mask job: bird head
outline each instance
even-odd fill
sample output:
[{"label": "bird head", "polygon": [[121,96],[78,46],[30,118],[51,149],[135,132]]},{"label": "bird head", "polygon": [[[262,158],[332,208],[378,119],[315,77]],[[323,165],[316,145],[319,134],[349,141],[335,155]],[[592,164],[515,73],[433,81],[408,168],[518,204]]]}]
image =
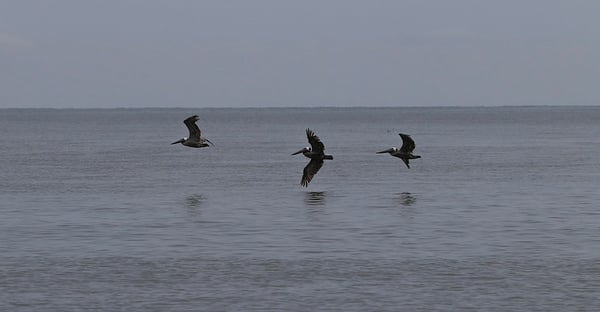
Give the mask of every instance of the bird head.
[{"label": "bird head", "polygon": [[390,153],[397,152],[398,150],[397,148],[393,147],[391,148],[389,148],[389,149],[377,152],[378,154],[385,153]]},{"label": "bird head", "polygon": [[304,148],[296,152],[291,154],[291,155],[295,155],[306,152],[310,152],[311,151],[310,147],[304,147]]},{"label": "bird head", "polygon": [[172,143],[171,142],[172,146],[174,144],[182,143],[185,142],[187,138],[183,138],[179,140]]}]

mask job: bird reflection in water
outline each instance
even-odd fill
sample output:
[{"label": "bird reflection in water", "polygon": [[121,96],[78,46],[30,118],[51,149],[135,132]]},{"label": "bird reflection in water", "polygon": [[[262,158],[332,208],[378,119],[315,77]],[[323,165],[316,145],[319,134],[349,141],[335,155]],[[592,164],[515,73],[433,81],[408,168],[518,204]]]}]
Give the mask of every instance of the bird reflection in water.
[{"label": "bird reflection in water", "polygon": [[185,205],[186,207],[191,209],[198,208],[201,206],[206,199],[204,195],[200,194],[195,194],[187,197],[186,197],[185,201]]},{"label": "bird reflection in water", "polygon": [[409,192],[402,192],[400,195],[400,204],[404,206],[412,206],[416,201],[416,197],[412,194]]},{"label": "bird reflection in water", "polygon": [[325,204],[325,200],[327,193],[322,191],[320,192],[306,192],[305,195],[305,204],[309,206],[321,206]]}]

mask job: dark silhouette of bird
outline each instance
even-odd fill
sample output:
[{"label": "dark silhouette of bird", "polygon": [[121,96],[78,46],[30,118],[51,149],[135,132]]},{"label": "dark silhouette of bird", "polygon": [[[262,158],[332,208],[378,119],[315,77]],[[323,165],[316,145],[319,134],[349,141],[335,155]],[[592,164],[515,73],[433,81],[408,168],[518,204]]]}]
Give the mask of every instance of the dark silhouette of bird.
[{"label": "dark silhouette of bird", "polygon": [[199,119],[199,115],[194,115],[184,120],[184,124],[185,124],[189,131],[189,138],[183,138],[170,144],[176,144],[180,143],[185,146],[196,148],[207,147],[210,145],[213,145],[213,143],[207,139],[201,136],[201,132],[196,123]]},{"label": "dark silhouette of bird", "polygon": [[312,130],[306,128],[306,134],[311,147],[306,147],[290,155],[296,155],[302,153],[306,157],[311,159],[304,169],[303,174],[301,181],[301,186],[307,187],[315,175],[323,165],[325,159],[333,160],[333,155],[326,155],[324,152],[325,147],[319,138]]},{"label": "dark silhouette of bird", "polygon": [[393,147],[383,151],[377,152],[379,154],[384,153],[388,153],[393,156],[400,158],[406,165],[410,169],[409,160],[421,158],[421,156],[412,154],[412,153],[415,148],[415,143],[413,139],[407,134],[399,133],[399,134],[402,139],[403,143],[400,148]]}]

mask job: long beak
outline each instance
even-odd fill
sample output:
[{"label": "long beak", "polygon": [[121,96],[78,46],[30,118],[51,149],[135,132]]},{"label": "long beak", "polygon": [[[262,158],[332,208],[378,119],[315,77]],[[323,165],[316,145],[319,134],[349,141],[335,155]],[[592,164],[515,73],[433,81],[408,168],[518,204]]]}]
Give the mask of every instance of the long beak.
[{"label": "long beak", "polygon": [[393,148],[388,149],[383,151],[375,152],[378,154],[385,153],[389,153],[393,152]]},{"label": "long beak", "polygon": [[183,139],[181,139],[175,142],[171,143],[171,145],[181,143],[183,142]]},{"label": "long beak", "polygon": [[296,155],[301,153],[305,150],[303,149],[300,150],[296,152],[291,154],[292,155]]}]

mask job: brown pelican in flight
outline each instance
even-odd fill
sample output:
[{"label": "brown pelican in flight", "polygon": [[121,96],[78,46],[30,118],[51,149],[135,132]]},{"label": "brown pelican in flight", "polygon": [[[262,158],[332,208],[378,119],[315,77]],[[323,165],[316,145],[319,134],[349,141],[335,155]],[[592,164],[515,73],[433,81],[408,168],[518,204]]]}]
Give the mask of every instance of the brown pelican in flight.
[{"label": "brown pelican in flight", "polygon": [[309,142],[312,148],[306,147],[301,150],[290,155],[296,155],[302,153],[306,157],[311,159],[303,171],[303,175],[301,181],[301,185],[307,187],[309,182],[313,179],[314,175],[319,171],[323,164],[325,159],[333,160],[333,156],[324,154],[324,145],[319,138],[312,130],[306,128],[306,134]]},{"label": "brown pelican in flight", "polygon": [[399,133],[399,134],[402,139],[403,143],[400,149],[393,147],[389,149],[383,151],[377,152],[379,154],[384,153],[388,153],[393,156],[400,158],[405,163],[408,168],[410,168],[409,163],[409,159],[417,159],[422,157],[418,155],[413,155],[412,153],[415,148],[415,143],[413,139],[407,134]]},{"label": "brown pelican in flight", "polygon": [[213,144],[209,140],[201,136],[201,132],[196,123],[199,119],[199,115],[194,115],[184,120],[184,123],[187,127],[189,131],[189,138],[183,138],[170,144],[176,144],[180,143],[185,146],[197,148],[206,147],[210,145],[207,143]]}]

